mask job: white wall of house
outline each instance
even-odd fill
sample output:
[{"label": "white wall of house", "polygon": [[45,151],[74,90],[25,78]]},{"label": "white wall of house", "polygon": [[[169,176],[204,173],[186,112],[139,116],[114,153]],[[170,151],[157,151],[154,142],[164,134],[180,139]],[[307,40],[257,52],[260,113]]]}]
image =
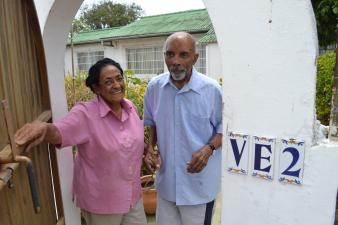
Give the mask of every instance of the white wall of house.
[{"label": "white wall of house", "polygon": [[[64,62],[65,66],[64,71],[64,75],[72,75],[72,61],[71,57],[72,57],[71,49],[67,47],[66,51],[65,52],[65,58]],[[77,64],[76,55],[75,53],[73,58],[74,60],[74,68],[77,68]],[[76,67],[75,65],[76,62]]]},{"label": "white wall of house", "polygon": [[[117,40],[113,40],[112,42],[114,46],[104,46],[100,43],[82,44],[74,45],[74,55],[73,53],[75,71],[77,71],[78,66],[77,53],[82,52],[100,51],[104,51],[104,57],[108,57],[115,60],[121,64],[122,68],[127,69],[127,60],[126,49],[131,48],[153,47],[154,46],[163,46],[166,37],[154,37],[152,38],[128,39]],[[69,74],[72,70],[71,63],[71,47],[67,46],[65,57],[65,74]],[[145,78],[149,78],[152,76],[140,76]]]},{"label": "white wall of house", "polygon": [[[78,71],[78,66],[77,53],[86,52],[102,51],[106,52],[106,48],[109,48],[104,46],[99,43],[91,43],[93,44],[74,45],[73,55],[75,72],[76,74]],[[71,47],[69,46],[67,46],[65,54],[65,75],[70,75],[72,72]]]}]

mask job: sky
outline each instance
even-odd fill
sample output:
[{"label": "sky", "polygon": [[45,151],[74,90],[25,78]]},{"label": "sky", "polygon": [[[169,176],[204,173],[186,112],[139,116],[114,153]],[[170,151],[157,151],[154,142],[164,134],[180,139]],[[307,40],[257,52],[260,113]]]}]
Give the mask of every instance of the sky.
[{"label": "sky", "polygon": [[[114,0],[113,2],[121,3],[125,3],[129,4],[133,2],[141,6],[145,13],[144,16],[156,15],[161,14],[173,12],[182,11],[193,9],[198,9],[205,8],[204,4],[202,0]],[[100,0],[84,0],[84,4],[91,4],[100,2]]]}]

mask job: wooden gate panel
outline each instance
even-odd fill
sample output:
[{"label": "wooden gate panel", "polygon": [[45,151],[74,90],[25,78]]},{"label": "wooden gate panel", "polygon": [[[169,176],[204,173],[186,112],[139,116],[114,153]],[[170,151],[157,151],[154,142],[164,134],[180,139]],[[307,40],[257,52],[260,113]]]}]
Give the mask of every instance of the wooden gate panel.
[{"label": "wooden gate panel", "polygon": [[[7,99],[12,113],[12,117],[15,129],[21,127],[24,123],[29,122],[35,119],[44,111],[50,109],[48,87],[41,34],[33,2],[32,0],[4,0],[0,2],[0,100]],[[0,191],[0,225],[55,225],[57,220],[50,163],[56,165],[55,151],[49,155],[47,143],[34,149],[26,155],[32,159],[35,171],[41,207],[41,214],[35,214],[32,202],[28,179],[25,166],[21,164],[15,172],[12,180],[14,184],[14,188],[10,189],[6,187]],[[9,142],[5,124],[3,111],[0,109],[0,152],[8,146]],[[60,193],[59,186],[55,185],[57,196]],[[63,215],[62,208],[59,204],[59,215]],[[58,184],[58,177],[54,176],[55,183]]]}]

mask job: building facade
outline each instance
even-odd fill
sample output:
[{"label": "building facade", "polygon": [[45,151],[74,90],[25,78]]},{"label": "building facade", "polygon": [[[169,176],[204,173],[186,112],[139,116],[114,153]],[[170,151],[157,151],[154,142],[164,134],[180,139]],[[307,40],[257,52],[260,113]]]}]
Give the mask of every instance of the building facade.
[{"label": "building facade", "polygon": [[[222,77],[221,58],[220,51],[217,44],[216,36],[206,9],[201,9],[144,17],[128,25],[122,27],[76,33],[73,38],[73,46],[70,39],[68,42],[65,58],[65,75],[71,75],[73,65],[75,73],[82,71],[88,71],[89,67],[98,60],[107,57],[111,58],[119,62],[123,68],[131,70],[140,78],[148,79],[167,70],[164,62],[163,51],[164,42],[168,36],[174,32],[181,31],[186,31],[192,34],[197,41],[197,49],[199,54],[199,58],[195,66],[198,71],[218,80]],[[72,65],[72,55],[74,64]]]}]

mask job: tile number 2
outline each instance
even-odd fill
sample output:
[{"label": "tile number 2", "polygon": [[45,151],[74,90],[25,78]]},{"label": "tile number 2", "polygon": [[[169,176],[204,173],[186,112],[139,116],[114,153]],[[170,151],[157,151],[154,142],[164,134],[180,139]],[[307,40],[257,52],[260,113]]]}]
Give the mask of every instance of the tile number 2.
[{"label": "tile number 2", "polygon": [[288,176],[299,177],[301,169],[300,169],[293,171],[292,170],[293,167],[295,166],[299,159],[299,152],[296,148],[290,147],[289,147],[285,149],[284,148],[283,153],[288,152],[292,155],[292,161],[288,168],[283,171],[282,174]]}]

